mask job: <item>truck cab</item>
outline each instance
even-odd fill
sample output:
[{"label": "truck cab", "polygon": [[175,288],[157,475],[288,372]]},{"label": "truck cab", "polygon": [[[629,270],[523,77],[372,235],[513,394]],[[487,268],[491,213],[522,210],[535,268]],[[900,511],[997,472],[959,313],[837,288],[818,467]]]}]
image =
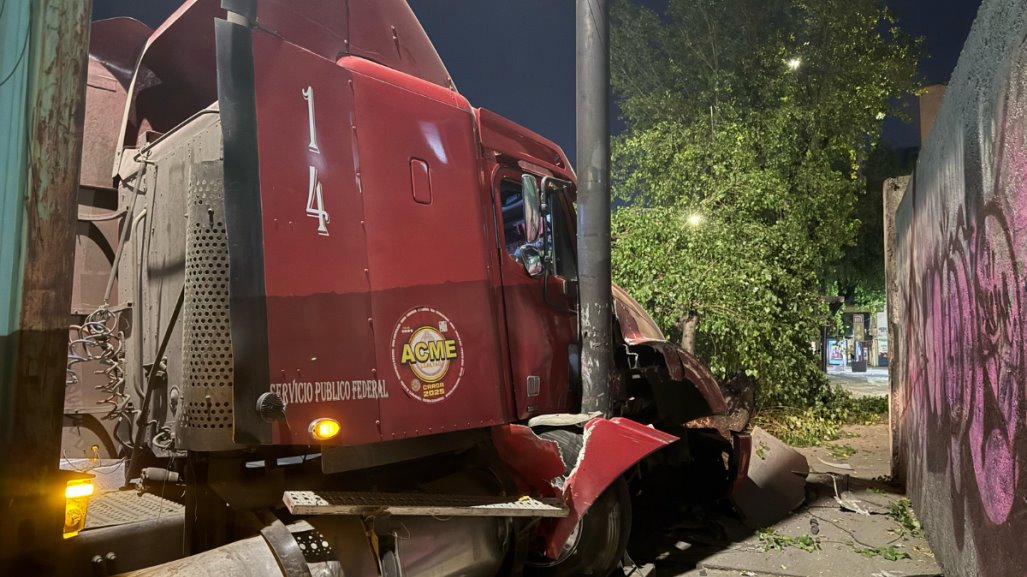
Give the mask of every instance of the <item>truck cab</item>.
[{"label": "truck cab", "polygon": [[[445,550],[400,560],[394,521],[375,527],[374,518],[414,514],[410,538],[425,547],[441,534],[458,541],[486,534],[487,557],[455,562],[454,573],[486,576],[527,557],[538,574],[608,574],[620,560],[630,508],[624,474],[681,437],[674,459],[694,460],[699,447],[687,422],[725,411],[724,400],[710,372],[666,339],[638,303],[614,287],[615,363],[609,415],[581,415],[574,171],[558,145],[497,114],[471,105],[459,92],[405,0],[318,0],[297,4],[280,0],[189,0],[154,32],[126,19],[93,24],[83,175],[102,203],[86,208],[79,276],[117,279],[113,296],[104,298],[98,282],[81,283],[76,310],[103,334],[83,338],[124,343],[123,351],[74,362],[76,381],[66,402],[65,453],[69,458],[118,460],[126,479],[154,492],[143,469],[161,479],[160,498],[180,501],[187,514],[183,551],[197,554],[255,534],[262,525],[309,519],[338,552],[369,547],[373,554],[340,558],[347,575],[431,574]],[[90,427],[81,426],[91,386],[110,408]],[[96,381],[95,362],[117,367],[123,379]],[[734,452],[729,435],[711,445],[716,458]],[[732,456],[721,475],[726,483],[739,474],[739,460]],[[468,495],[513,501],[470,504]],[[440,509],[463,520],[438,523]],[[165,493],[169,477],[184,497]],[[264,536],[277,557],[281,541]],[[387,570],[389,555],[405,573]]]}]

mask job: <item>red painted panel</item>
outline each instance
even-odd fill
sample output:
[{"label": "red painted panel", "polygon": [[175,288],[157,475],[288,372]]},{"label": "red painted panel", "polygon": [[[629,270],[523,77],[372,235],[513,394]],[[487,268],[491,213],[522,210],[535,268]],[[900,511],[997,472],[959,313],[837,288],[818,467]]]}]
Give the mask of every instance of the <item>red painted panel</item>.
[{"label": "red painted panel", "polygon": [[562,150],[551,141],[489,110],[483,108],[478,110],[482,147],[496,151],[511,158],[541,165],[563,178],[574,180],[570,173],[569,164]]},{"label": "red painted panel", "polygon": [[677,437],[624,418],[617,417],[612,419],[597,418],[588,422],[584,429],[584,443],[576,465],[564,484],[564,499],[571,511],[567,517],[558,519],[548,537],[547,553],[552,559],[556,557],[577,523],[607,487],[630,467],[651,453],[678,440]]},{"label": "red painted panel", "polygon": [[727,405],[720,387],[716,379],[709,369],[704,365],[693,355],[679,348],[677,352],[684,370],[685,378],[697,388],[709,406],[712,414],[723,414],[727,412]]},{"label": "red painted panel", "polygon": [[612,291],[614,302],[615,315],[620,327],[623,339],[628,344],[639,344],[654,341],[666,341],[666,338],[655,322],[644,308],[620,286],[612,283]]},{"label": "red painted panel", "polygon": [[[577,340],[577,320],[575,315],[560,311],[545,302],[543,278],[532,278],[507,250],[507,239],[503,237],[497,250],[503,285],[503,296],[513,389],[518,417],[525,418],[535,415],[573,410],[569,392],[569,368],[568,345]],[[503,204],[500,187],[503,180],[519,183],[523,171],[509,167],[498,167],[491,181],[496,207]],[[549,275],[549,301],[565,307],[569,304],[564,296],[564,279]],[[537,380],[537,385],[528,388],[529,379]]]},{"label": "red painted panel", "polygon": [[492,428],[492,437],[495,448],[503,460],[517,475],[526,488],[533,489],[542,495],[554,497],[560,495],[559,489],[554,485],[553,480],[564,476],[567,469],[559,446],[556,442],[539,437],[531,428],[523,425],[509,424]]},{"label": "red painted panel", "polygon": [[423,204],[431,204],[432,200],[432,196],[430,170],[429,166],[425,161],[418,159],[411,159],[410,163],[412,196],[416,202]]},{"label": "red painted panel", "polygon": [[348,0],[350,24],[350,52],[386,66],[441,86],[453,86],[448,72],[422,27],[405,0]]},{"label": "red painted panel", "polygon": [[[393,387],[381,406],[383,438],[391,439],[496,424],[509,421],[510,390],[500,369],[499,328],[488,269],[494,240],[487,235],[486,216],[491,217],[482,201],[473,114],[469,107],[436,99],[437,86],[355,58],[346,58],[339,65],[353,67],[359,150],[359,178],[363,192],[377,364],[382,377]],[[431,166],[432,204],[419,204],[410,196],[410,158],[422,159]]]},{"label": "red painted panel", "polygon": [[347,0],[304,0],[298,3],[294,0],[261,0],[257,5],[257,26],[332,61],[347,49],[348,27]]},{"label": "red painted panel", "polygon": [[394,382],[384,382],[376,369],[370,318],[370,302],[362,203],[355,176],[352,121],[353,99],[349,72],[329,61],[265,33],[255,32],[253,42],[268,321],[269,366],[273,390],[286,398],[290,438],[285,430],[276,427],[275,443],[309,443],[307,428],[315,417],[333,417],[342,422],[341,445],[378,441],[378,396],[398,394]]}]

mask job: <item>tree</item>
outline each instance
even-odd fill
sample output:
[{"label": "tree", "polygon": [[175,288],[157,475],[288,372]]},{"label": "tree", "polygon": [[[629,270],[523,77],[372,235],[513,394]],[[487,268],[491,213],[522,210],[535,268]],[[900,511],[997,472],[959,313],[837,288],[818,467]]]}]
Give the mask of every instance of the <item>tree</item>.
[{"label": "tree", "polygon": [[885,301],[885,281],[883,235],[883,189],[885,179],[912,174],[917,157],[918,149],[894,149],[879,144],[869,155],[862,168],[861,189],[854,214],[859,226],[853,246],[826,276],[831,292],[843,297],[845,303],[853,306],[881,308]]},{"label": "tree", "polygon": [[612,83],[627,128],[613,145],[613,188],[620,207],[614,215],[614,278],[647,306],[669,334],[690,341],[694,327],[696,352],[722,377],[744,372],[758,381],[762,400],[795,404],[815,401],[826,389],[811,347],[828,313],[821,296],[826,275],[855,237],[858,171],[878,137],[892,97],[914,90],[917,43],[905,36],[879,0],[669,0],[666,12],[659,15],[628,0],[619,0],[612,12]]}]

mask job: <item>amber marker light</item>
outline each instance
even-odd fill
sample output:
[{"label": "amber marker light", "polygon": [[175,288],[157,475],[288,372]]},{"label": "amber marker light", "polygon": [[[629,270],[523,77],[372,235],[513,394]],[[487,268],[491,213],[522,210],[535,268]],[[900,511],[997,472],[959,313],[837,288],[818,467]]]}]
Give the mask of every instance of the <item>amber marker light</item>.
[{"label": "amber marker light", "polygon": [[327,441],[337,436],[341,429],[340,423],[334,419],[328,418],[318,418],[311,422],[309,429],[310,434],[316,441]]},{"label": "amber marker light", "polygon": [[92,482],[87,480],[88,481],[69,482],[66,488],[65,495],[67,499],[72,499],[92,496],[91,495],[95,492],[95,488]]},{"label": "amber marker light", "polygon": [[95,487],[90,479],[69,481],[66,486],[65,493],[65,518],[63,535],[66,539],[77,535],[85,526],[89,497],[95,493]]}]

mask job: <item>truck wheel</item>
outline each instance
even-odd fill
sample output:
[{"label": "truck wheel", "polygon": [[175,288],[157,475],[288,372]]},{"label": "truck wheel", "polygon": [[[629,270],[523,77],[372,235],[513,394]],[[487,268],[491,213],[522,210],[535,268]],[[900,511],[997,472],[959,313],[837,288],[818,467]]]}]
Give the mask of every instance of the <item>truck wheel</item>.
[{"label": "truck wheel", "polygon": [[[627,545],[631,524],[631,502],[627,482],[619,476],[599,497],[586,513],[575,529],[558,559],[554,560],[538,555],[529,558],[525,574],[540,577],[566,577],[586,575],[607,577],[618,567]],[[560,447],[568,474],[575,464],[583,444],[582,435],[564,430],[553,430],[541,433],[539,437],[556,442]]]}]

